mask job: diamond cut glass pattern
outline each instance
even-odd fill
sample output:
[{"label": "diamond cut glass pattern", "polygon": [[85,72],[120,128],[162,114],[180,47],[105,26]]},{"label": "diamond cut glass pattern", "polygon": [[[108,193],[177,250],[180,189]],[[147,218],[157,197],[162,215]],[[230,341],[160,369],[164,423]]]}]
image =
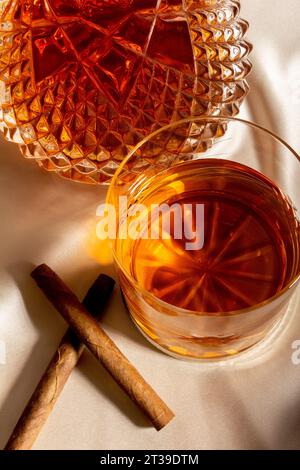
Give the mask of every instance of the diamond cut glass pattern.
[{"label": "diamond cut glass pattern", "polygon": [[74,180],[93,183],[108,182],[124,157],[146,135],[165,124],[194,115],[220,115],[231,116],[237,114],[241,103],[248,91],[246,77],[252,67],[247,58],[252,46],[243,39],[249,25],[239,17],[240,1],[234,0],[0,0],[1,28],[0,35],[1,125],[6,138],[19,144],[25,157],[34,159],[44,168]]}]

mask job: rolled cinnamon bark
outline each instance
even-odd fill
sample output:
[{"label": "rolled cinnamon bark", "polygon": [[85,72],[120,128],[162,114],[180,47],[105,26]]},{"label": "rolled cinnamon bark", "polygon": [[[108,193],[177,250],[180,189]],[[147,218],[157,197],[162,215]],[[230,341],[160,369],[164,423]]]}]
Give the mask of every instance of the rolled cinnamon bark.
[{"label": "rolled cinnamon bark", "polygon": [[160,430],[170,422],[175,417],[173,413],[151,387],[143,378],[136,369],[122,353],[115,344],[83,306],[78,299],[55,273],[46,265],[42,265],[32,272],[32,277],[53,305],[69,324],[72,329],[81,340],[97,359],[106,369],[120,386],[128,395],[140,408],[149,419],[156,429]]},{"label": "rolled cinnamon bark", "polygon": [[[63,338],[57,350],[26,407],[15,428],[4,450],[30,450],[39,434],[61,393],[72,371],[75,367],[85,347],[70,328]],[[105,275],[100,275],[87,294],[83,302],[84,306],[92,315],[96,316],[101,313],[112,293],[116,281]]]}]

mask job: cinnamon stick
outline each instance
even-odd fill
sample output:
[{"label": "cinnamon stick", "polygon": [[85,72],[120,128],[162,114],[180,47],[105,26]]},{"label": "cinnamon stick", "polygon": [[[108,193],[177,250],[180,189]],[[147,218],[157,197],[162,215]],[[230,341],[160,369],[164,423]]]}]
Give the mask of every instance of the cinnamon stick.
[{"label": "cinnamon stick", "polygon": [[[84,349],[84,346],[73,331],[69,329],[63,338],[58,348],[20,418],[4,450],[30,450],[34,443],[59,397],[72,371],[75,367]],[[115,281],[106,275],[100,275],[88,292],[83,302],[84,306],[92,315],[97,316],[102,312],[114,288]]]},{"label": "cinnamon stick", "polygon": [[123,354],[79,301],[78,299],[55,273],[46,265],[42,265],[33,271],[32,276],[46,296],[58,311],[65,319],[76,334],[97,359],[106,369],[120,386],[127,394],[139,407],[149,419],[156,429],[160,430],[170,422],[175,417],[173,413]]}]

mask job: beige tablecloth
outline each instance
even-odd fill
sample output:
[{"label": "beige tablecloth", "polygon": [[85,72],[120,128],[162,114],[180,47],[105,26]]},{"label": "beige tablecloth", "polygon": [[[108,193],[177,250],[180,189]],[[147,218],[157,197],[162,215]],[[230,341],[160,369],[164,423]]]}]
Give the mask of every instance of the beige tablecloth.
[{"label": "beige tablecloth", "polygon": [[[87,351],[72,376],[36,444],[35,449],[253,449],[300,448],[300,366],[293,365],[291,343],[300,338],[299,305],[295,302],[280,337],[271,339],[272,346],[236,363],[211,367],[179,361],[168,357],[151,347],[135,329],[128,318],[117,291],[103,319],[103,326],[176,413],[176,420],[159,434],[150,428],[139,412]],[[66,328],[66,324],[47,302],[28,276],[32,265],[47,261],[73,288],[81,297],[101,269],[91,248],[95,221],[95,208],[105,197],[105,189],[77,185],[41,171],[34,165],[20,157],[18,150],[14,145],[1,142],[0,175],[1,240],[0,257],[0,360],[0,387],[0,447],[4,445],[27,401]],[[250,80],[253,89],[241,114],[279,133],[300,152],[300,35],[299,30],[300,0],[243,0],[243,14],[251,23],[250,39],[255,48],[252,58],[254,69]],[[105,272],[112,273],[113,269],[106,258]]]}]

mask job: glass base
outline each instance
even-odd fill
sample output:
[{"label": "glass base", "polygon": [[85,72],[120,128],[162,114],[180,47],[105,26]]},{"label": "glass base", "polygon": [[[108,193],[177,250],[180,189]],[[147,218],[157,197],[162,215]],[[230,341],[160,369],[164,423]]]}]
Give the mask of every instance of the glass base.
[{"label": "glass base", "polygon": [[285,313],[271,329],[264,338],[249,348],[234,355],[220,358],[198,358],[177,354],[157,343],[146,334],[140,327],[130,313],[123,294],[122,292],[122,297],[125,305],[133,322],[136,327],[146,339],[149,342],[157,349],[166,354],[176,359],[189,362],[197,362],[211,368],[232,367],[236,368],[241,367],[247,367],[256,365],[267,360],[270,355],[274,352],[275,343],[280,339],[287,330],[291,323],[295,315],[297,302],[299,301],[299,295],[297,290],[292,297]]}]

